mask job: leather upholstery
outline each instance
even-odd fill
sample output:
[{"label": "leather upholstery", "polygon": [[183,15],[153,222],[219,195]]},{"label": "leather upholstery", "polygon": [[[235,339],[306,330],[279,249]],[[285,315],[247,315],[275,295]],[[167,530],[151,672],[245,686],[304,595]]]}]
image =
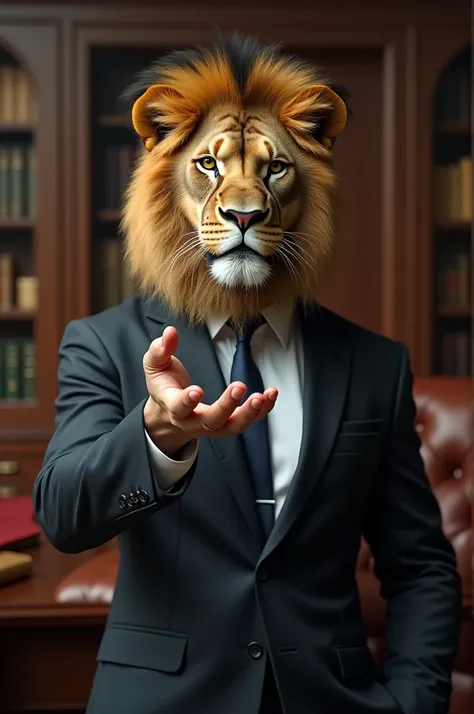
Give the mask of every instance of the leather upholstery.
[{"label": "leather upholstery", "polygon": [[[417,407],[416,426],[422,442],[422,453],[427,473],[441,507],[444,529],[456,552],[466,606],[461,641],[453,675],[453,692],[449,714],[469,714],[474,700],[474,624],[472,616],[474,557],[473,513],[474,509],[474,413],[472,385],[468,379],[445,377],[430,377],[415,379],[414,392]],[[97,555],[64,578],[57,591],[57,601],[64,602],[109,603],[112,597],[118,565],[118,550],[111,549]],[[369,645],[377,661],[382,662],[384,658],[385,606],[379,594],[379,586],[373,574],[373,562],[367,545],[362,543],[357,569],[362,611],[366,626]]]}]

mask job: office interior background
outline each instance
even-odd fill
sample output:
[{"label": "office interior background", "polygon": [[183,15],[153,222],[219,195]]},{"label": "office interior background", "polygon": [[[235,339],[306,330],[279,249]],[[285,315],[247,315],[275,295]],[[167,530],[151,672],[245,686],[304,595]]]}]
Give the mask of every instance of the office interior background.
[{"label": "office interior background", "polygon": [[[474,465],[472,400],[473,350],[472,129],[471,17],[469,0],[358,0],[215,3],[178,0],[171,2],[0,2],[0,549],[26,554],[22,576],[0,585],[0,712],[83,713],[96,663],[95,658],[118,568],[115,543],[78,555],[57,554],[38,533],[18,546],[2,539],[2,518],[16,520],[16,504],[28,499],[53,427],[59,340],[67,322],[118,303],[135,290],[123,262],[119,227],[122,197],[139,145],[118,97],[137,72],[169,49],[212,41],[216,29],[249,32],[312,59],[350,91],[351,117],[333,152],[341,187],[337,261],[322,291],[322,302],[350,319],[408,344],[415,376],[416,421],[427,471],[442,509],[444,527],[455,548],[464,588],[464,617],[461,644],[455,666],[450,714],[467,714],[474,709],[473,542]],[[377,590],[370,554],[362,543],[357,574],[369,643],[378,663],[384,659],[384,607]]]}]

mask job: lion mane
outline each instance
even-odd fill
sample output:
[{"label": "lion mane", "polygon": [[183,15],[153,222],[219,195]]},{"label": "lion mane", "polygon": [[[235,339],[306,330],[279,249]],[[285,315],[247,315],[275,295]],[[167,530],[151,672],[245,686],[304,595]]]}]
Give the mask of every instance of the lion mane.
[{"label": "lion mane", "polygon": [[[202,322],[214,314],[228,314],[238,321],[254,315],[268,305],[289,302],[316,303],[322,278],[333,252],[333,220],[336,179],[331,150],[334,142],[346,125],[347,113],[344,91],[329,84],[311,64],[284,53],[277,46],[262,46],[255,39],[234,35],[211,47],[177,51],[166,56],[141,74],[126,96],[133,101],[132,118],[134,127],[143,144],[126,193],[122,223],[127,263],[141,294],[165,300],[172,312],[185,315],[190,321]],[[189,184],[209,180],[201,173],[190,179],[188,174],[194,149],[218,126],[223,113],[227,121],[245,128],[250,139],[259,139],[264,147],[281,143],[292,158],[292,187],[287,189],[288,198],[274,198],[274,217],[260,237],[267,255],[273,255],[269,277],[259,285],[223,285],[212,277],[209,260],[219,253],[219,228],[213,230],[217,237],[207,235],[203,225],[219,226],[219,197],[210,205],[207,195],[198,211],[196,199],[190,197]],[[226,129],[240,142],[240,134],[232,126],[219,129],[219,138],[212,138],[218,148],[226,140]],[[251,175],[247,182],[255,186],[258,180]],[[221,196],[216,182],[215,196]]]}]

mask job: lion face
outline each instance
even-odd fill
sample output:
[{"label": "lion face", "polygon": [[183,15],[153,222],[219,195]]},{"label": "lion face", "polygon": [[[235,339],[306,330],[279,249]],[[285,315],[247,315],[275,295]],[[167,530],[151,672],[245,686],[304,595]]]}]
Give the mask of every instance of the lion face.
[{"label": "lion face", "polygon": [[209,116],[198,133],[184,150],[177,163],[177,177],[184,176],[184,184],[181,198],[183,210],[191,225],[195,228],[207,262],[211,278],[225,288],[258,288],[269,282],[278,260],[284,261],[286,247],[284,235],[295,224],[304,203],[304,187],[298,167],[299,152],[273,117],[263,111],[237,111],[231,107],[223,107]]},{"label": "lion face", "polygon": [[204,321],[214,314],[224,314],[238,321],[256,314],[269,304],[316,301],[322,273],[331,255],[333,230],[332,212],[335,181],[331,149],[346,120],[345,102],[323,82],[313,68],[252,42],[234,38],[228,47],[174,55],[144,78],[132,114],[134,126],[145,146],[128,189],[122,223],[130,268],[144,294],[162,297],[173,311],[184,314],[191,320]]}]

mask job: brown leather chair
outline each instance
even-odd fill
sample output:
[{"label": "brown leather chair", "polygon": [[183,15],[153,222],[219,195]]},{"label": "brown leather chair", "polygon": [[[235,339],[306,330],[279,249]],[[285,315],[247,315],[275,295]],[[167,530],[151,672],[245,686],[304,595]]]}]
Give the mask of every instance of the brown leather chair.
[{"label": "brown leather chair", "polygon": [[[449,714],[468,714],[474,711],[474,633],[473,610],[474,537],[473,532],[474,488],[474,414],[472,386],[468,379],[432,377],[416,379],[414,393],[417,406],[416,426],[422,441],[422,453],[427,473],[441,507],[445,532],[451,541],[457,555],[459,572],[462,578],[465,608],[461,642],[453,674],[453,692]],[[96,556],[68,576],[57,589],[57,600],[63,602],[108,603],[112,597],[118,564],[118,550],[111,550]],[[379,594],[379,585],[373,573],[373,562],[367,545],[363,543],[360,551],[357,574],[369,645],[377,661],[382,662],[384,658],[385,605]]]}]

